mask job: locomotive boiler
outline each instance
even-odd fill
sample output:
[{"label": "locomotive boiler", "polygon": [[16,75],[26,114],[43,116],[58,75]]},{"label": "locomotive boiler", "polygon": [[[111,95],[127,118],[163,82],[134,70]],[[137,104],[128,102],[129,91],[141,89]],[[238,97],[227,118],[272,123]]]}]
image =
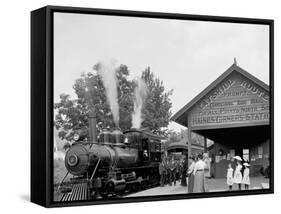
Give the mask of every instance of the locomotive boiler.
[{"label": "locomotive boiler", "polygon": [[[73,175],[70,185],[72,188],[69,188],[73,195],[73,189],[74,184],[83,184],[87,191],[84,190],[84,199],[88,200],[118,196],[127,192],[135,191],[159,185],[159,174],[158,169],[161,158],[161,140],[162,138],[147,131],[134,129],[122,132],[118,129],[111,131],[107,129],[104,130],[97,136],[96,123],[96,116],[94,110],[89,113],[89,126],[87,135],[80,132],[74,135],[74,142],[65,155],[65,166],[68,172]],[[74,197],[71,197],[71,200],[78,200]],[[66,200],[67,196],[61,199]]]}]

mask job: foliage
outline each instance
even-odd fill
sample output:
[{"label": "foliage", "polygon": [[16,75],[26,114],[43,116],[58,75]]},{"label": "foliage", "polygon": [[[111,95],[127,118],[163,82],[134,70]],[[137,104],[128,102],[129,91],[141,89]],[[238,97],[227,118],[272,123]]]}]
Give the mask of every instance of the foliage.
[{"label": "foliage", "polygon": [[[186,143],[187,143],[188,139],[188,129],[183,130],[182,128],[182,130],[178,132],[170,130],[166,132],[166,136],[168,140],[167,139],[167,144],[178,142],[185,139]],[[204,144],[204,137],[201,135],[194,132],[191,132],[191,138],[192,144],[197,144],[203,146]]]},{"label": "foliage", "polygon": [[[55,103],[54,108],[56,113],[54,122],[57,130],[59,130],[59,138],[70,141],[72,140],[75,129],[87,129],[88,125],[88,114],[91,109],[95,108],[97,119],[97,126],[98,132],[107,127],[114,127],[113,119],[109,104],[108,104],[104,87],[101,79],[97,72],[100,67],[100,63],[97,63],[93,68],[95,72],[84,73],[76,80],[73,86],[77,99],[71,99],[69,95],[65,94],[61,94],[58,103]],[[166,92],[162,81],[155,77],[149,67],[143,71],[141,76],[147,84],[149,89],[149,92],[142,112],[144,116],[142,127],[148,127],[153,133],[162,133],[161,128],[168,125],[171,114],[170,110],[172,105],[169,97],[172,93],[172,91]],[[135,86],[134,82],[128,78],[129,76],[129,68],[125,65],[121,65],[117,68],[116,72],[118,83],[118,93],[119,113],[120,117],[119,121],[119,125],[122,130],[126,130],[131,128],[132,124],[131,124],[133,108],[133,93]]]},{"label": "foliage", "polygon": [[[73,88],[77,96],[77,99],[71,100],[69,95],[63,94],[60,95],[60,101],[53,106],[57,111],[55,119],[55,125],[59,132],[59,137],[62,139],[71,140],[74,134],[73,130],[88,127],[88,114],[91,109],[95,107],[97,118],[97,127],[99,131],[106,127],[113,127],[114,125],[112,115],[106,98],[105,89],[101,79],[97,72],[86,73],[82,73],[80,78],[75,81]],[[133,106],[132,99],[132,83],[127,78],[129,74],[128,68],[124,65],[120,65],[117,70],[117,77],[119,86],[118,89],[118,97],[120,108],[120,129],[130,129],[131,114]],[[99,70],[99,63],[94,66],[95,71]]]},{"label": "foliage", "polygon": [[163,83],[159,78],[155,77],[153,73],[150,70],[150,66],[142,72],[141,78],[146,82],[149,92],[143,110],[144,117],[145,119],[142,124],[145,127],[149,127],[151,131],[157,134],[164,134],[162,127],[167,127],[171,116],[171,110],[172,104],[170,98],[172,94],[172,90],[167,92],[165,90]]}]

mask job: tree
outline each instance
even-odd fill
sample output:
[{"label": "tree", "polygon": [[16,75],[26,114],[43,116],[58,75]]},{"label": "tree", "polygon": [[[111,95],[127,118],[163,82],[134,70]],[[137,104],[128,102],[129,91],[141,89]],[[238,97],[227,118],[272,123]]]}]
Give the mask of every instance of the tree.
[{"label": "tree", "polygon": [[[165,135],[167,139],[168,144],[178,142],[184,139],[185,139],[186,144],[188,141],[188,129],[182,129],[178,132],[172,130],[168,130],[165,134]],[[204,137],[201,135],[195,132],[191,132],[191,138],[192,144],[197,144],[203,146],[204,144]]]},{"label": "tree", "polygon": [[166,92],[163,83],[159,78],[155,77],[153,73],[150,70],[150,66],[142,72],[142,78],[146,82],[149,92],[146,99],[145,105],[143,109],[144,118],[145,118],[142,124],[145,127],[149,127],[151,131],[157,134],[164,134],[165,131],[161,128],[168,126],[170,120],[171,114],[171,110],[172,104],[170,98],[172,94],[172,90]]},{"label": "tree", "polygon": [[[77,99],[71,99],[69,95],[61,93],[59,102],[54,104],[54,108],[57,112],[55,119],[55,126],[59,131],[59,136],[61,139],[72,140],[75,129],[87,129],[88,125],[88,114],[91,108],[95,108],[97,114],[98,131],[100,131],[104,128],[108,127],[114,127],[114,123],[108,102],[106,97],[105,90],[100,77],[97,73],[100,64],[98,62],[93,68],[95,72],[83,73],[81,74],[80,78],[76,79],[73,88],[77,96]],[[117,78],[119,86],[118,89],[118,98],[120,109],[120,128],[124,130],[131,128],[131,113],[133,109],[132,95],[133,87],[132,82],[127,79],[129,71],[126,65],[120,65],[117,69]]]},{"label": "tree", "polygon": [[[88,114],[91,108],[95,108],[97,117],[97,124],[98,132],[107,127],[113,127],[115,126],[109,104],[108,104],[104,87],[101,79],[97,72],[100,68],[100,63],[97,63],[93,68],[95,72],[83,73],[75,82],[73,88],[77,96],[77,99],[71,99],[69,95],[65,94],[61,94],[58,103],[55,103],[54,108],[56,112],[54,124],[57,130],[59,130],[59,138],[72,141],[75,129],[87,129],[88,125]],[[143,127],[147,127],[155,133],[161,133],[161,128],[167,126],[171,115],[171,103],[169,97],[172,92],[165,92],[163,82],[153,76],[153,74],[148,67],[142,74],[142,77],[148,85],[149,90],[143,111],[144,116]],[[118,92],[119,114],[120,116],[119,125],[122,130],[127,130],[131,128],[132,124],[133,100],[134,93],[133,93],[135,85],[133,81],[129,80],[129,68],[125,65],[121,65],[117,68]]]},{"label": "tree", "polygon": [[70,132],[77,127],[83,127],[83,125],[88,124],[87,117],[87,111],[85,107],[81,101],[77,100],[71,100],[69,95],[65,94],[61,94],[60,97],[60,101],[57,103],[55,103],[54,107],[57,112],[55,116],[55,121],[54,121],[56,129],[58,130],[58,135],[60,139],[65,140],[63,139],[69,140],[73,139],[72,138],[74,133]]}]

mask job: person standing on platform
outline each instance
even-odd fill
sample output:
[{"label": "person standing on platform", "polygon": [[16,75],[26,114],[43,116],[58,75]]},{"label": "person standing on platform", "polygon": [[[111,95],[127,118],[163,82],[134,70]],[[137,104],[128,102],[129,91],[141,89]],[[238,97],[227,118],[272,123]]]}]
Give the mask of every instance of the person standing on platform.
[{"label": "person standing on platform", "polygon": [[175,162],[176,168],[176,180],[179,180],[181,176],[181,165],[180,160],[176,160]]},{"label": "person standing on platform", "polygon": [[195,165],[194,168],[194,173],[193,171],[194,177],[194,186],[193,191],[194,193],[207,192],[206,180],[205,173],[205,169],[207,168],[206,164],[203,160],[203,156],[202,154],[198,154],[198,160]]},{"label": "person standing on platform", "polygon": [[169,157],[171,156],[167,157],[166,165],[167,169],[167,181],[170,187],[172,184],[172,174],[170,164],[171,166],[171,157]]},{"label": "person standing on platform", "polygon": [[183,162],[182,166],[182,170],[181,175],[182,173],[181,180],[181,185],[185,187],[187,186],[186,178],[187,174],[188,166],[188,160],[187,155],[186,155]]},{"label": "person standing on platform", "polygon": [[208,180],[210,177],[210,161],[211,163],[208,153],[204,153],[203,156],[203,160],[205,164],[204,172],[205,180],[205,192],[209,191],[208,190]]},{"label": "person standing on platform", "polygon": [[168,175],[168,161],[166,156],[165,156],[164,160],[163,164],[164,162],[164,185],[168,184],[169,181],[168,178],[169,180]]},{"label": "person standing on platform", "polygon": [[242,164],[245,166],[245,169],[244,169],[242,182],[245,186],[245,190],[248,190],[249,189],[250,181],[250,175],[249,177],[250,173],[249,168],[250,165],[247,163]]},{"label": "person standing on platform", "polygon": [[229,188],[229,190],[232,190],[233,180],[233,169],[231,165],[231,163],[229,163],[228,166],[227,173],[227,177],[226,175],[227,179],[227,184]]},{"label": "person standing on platform", "polygon": [[173,156],[172,157],[171,165],[172,177],[172,184],[173,182],[175,186],[176,184],[176,180],[177,180],[176,176],[177,170],[177,163]]},{"label": "person standing on platform", "polygon": [[160,182],[160,186],[163,187],[165,182],[165,167],[164,160],[161,160],[163,161],[159,164],[159,168]]},{"label": "person standing on platform", "polygon": [[238,186],[238,190],[241,190],[242,176],[241,169],[242,171],[242,163],[241,165],[242,160],[240,156],[234,156],[234,160],[235,159],[237,163],[234,173],[234,184],[235,182]]},{"label": "person standing on platform", "polygon": [[194,183],[194,173],[193,175],[195,164],[195,156],[192,156],[188,159],[191,161],[190,166],[189,165],[187,176],[188,174],[188,193],[193,193]]},{"label": "person standing on platform", "polygon": [[208,153],[204,153],[203,155],[203,159],[206,165],[205,176],[206,178],[210,178],[211,176],[210,169],[211,171],[211,158],[210,160],[209,155]]},{"label": "person standing on platform", "polygon": [[168,164],[169,178],[169,185],[171,186],[173,182],[175,186],[176,184],[176,165],[173,155],[172,157]]}]

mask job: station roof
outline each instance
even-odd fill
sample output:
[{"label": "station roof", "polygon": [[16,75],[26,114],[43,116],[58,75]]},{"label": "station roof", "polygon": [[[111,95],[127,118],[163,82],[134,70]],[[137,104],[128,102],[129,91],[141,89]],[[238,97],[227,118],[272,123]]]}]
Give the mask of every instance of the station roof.
[{"label": "station roof", "polygon": [[246,71],[240,67],[236,64],[235,60],[233,64],[221,75],[207,87],[199,94],[188,103],[171,117],[171,121],[172,120],[186,127],[188,127],[187,119],[188,115],[188,113],[194,105],[198,102],[207,94],[212,90],[227,77],[233,72],[237,72],[254,82],[256,84],[263,88],[264,90],[269,91],[269,86]]}]

